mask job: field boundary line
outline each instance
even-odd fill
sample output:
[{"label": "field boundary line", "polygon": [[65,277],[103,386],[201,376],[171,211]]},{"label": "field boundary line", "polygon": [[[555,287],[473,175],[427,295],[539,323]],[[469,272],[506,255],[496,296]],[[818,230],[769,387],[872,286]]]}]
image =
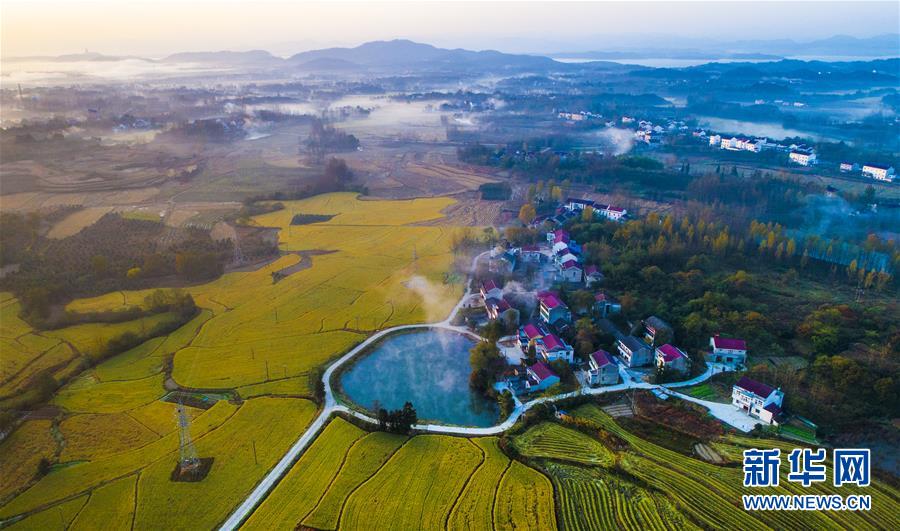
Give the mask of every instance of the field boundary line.
[{"label": "field boundary line", "polygon": [[461,490],[457,495],[452,505],[445,518],[444,526],[445,530],[449,530],[449,520],[458,506],[461,499],[471,484],[471,481],[476,472],[487,462],[487,459],[485,450],[473,442],[471,438],[465,438],[469,443],[480,451],[481,455],[481,460],[477,466],[472,471],[469,475]]},{"label": "field boundary line", "polygon": [[346,506],[349,501],[356,492],[370,481],[386,466],[392,461],[395,457],[414,437],[409,437],[396,449],[392,453],[371,475],[349,492],[342,502],[338,518],[336,529],[340,529],[340,525],[344,512]]},{"label": "field boundary line", "polygon": [[309,517],[318,507],[332,486],[339,476],[345,465],[349,454],[352,449],[366,436],[367,432],[363,432],[363,434],[353,441],[344,454],[340,465],[324,490],[317,500],[314,506],[301,517],[297,522],[298,525],[302,524],[303,520]]},{"label": "field boundary line", "polygon": [[494,495],[492,500],[491,513],[491,520],[493,529],[497,529],[496,520],[496,507],[497,497],[500,490],[500,486],[503,480],[508,473],[511,467],[514,460],[510,458],[506,467],[503,472],[498,479],[497,483],[494,490]]}]

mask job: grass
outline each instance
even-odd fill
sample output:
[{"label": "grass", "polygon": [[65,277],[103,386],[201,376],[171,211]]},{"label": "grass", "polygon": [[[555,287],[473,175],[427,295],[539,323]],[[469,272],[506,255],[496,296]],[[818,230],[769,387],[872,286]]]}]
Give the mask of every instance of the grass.
[{"label": "grass", "polygon": [[339,527],[353,529],[434,529],[441,528],[472,473],[480,466],[483,456],[481,449],[466,439],[434,435],[421,435],[413,438],[388,460],[386,464],[347,499]]},{"label": "grass", "polygon": [[353,425],[339,418],[335,418],[326,427],[300,459],[246,522],[244,528],[250,530],[256,529],[293,528],[310,513],[327,490],[333,479],[339,472],[349,448],[366,433]]}]

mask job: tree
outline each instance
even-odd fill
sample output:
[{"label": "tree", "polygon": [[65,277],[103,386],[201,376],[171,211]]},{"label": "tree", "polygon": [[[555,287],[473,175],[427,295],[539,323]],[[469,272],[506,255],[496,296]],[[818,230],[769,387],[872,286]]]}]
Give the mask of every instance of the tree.
[{"label": "tree", "polygon": [[536,216],[536,210],[534,206],[530,203],[526,203],[521,207],[518,215],[519,219],[522,223],[528,225]]},{"label": "tree", "polygon": [[594,207],[587,205],[582,211],[581,216],[581,220],[584,222],[592,222],[594,218]]},{"label": "tree", "polygon": [[332,157],[327,161],[324,171],[324,176],[327,182],[339,189],[344,189],[352,182],[354,175],[348,166],[345,160]]},{"label": "tree", "polygon": [[504,365],[504,359],[496,345],[492,342],[486,341],[479,341],[470,351],[470,365],[472,370],[469,381],[470,387],[483,393],[485,393],[489,391],[497,373]]}]

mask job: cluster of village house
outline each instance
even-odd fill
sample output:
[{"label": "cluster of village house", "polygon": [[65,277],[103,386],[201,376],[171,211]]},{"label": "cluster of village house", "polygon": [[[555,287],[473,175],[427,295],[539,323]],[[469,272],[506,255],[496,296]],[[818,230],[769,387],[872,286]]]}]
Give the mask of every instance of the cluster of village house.
[{"label": "cluster of village house", "polygon": [[[758,153],[764,150],[771,149],[788,152],[789,161],[802,166],[814,166],[818,161],[816,153],[811,147],[795,144],[786,145],[768,142],[767,138],[760,138],[730,137],[717,134],[709,134],[699,129],[692,134],[696,138],[707,138],[710,146],[732,151],[746,151]],[[896,173],[893,167],[870,164],[860,165],[856,163],[843,162],[838,166],[841,173],[858,172],[864,177],[886,182],[892,182]]]},{"label": "cluster of village house", "polygon": [[[574,323],[572,312],[558,294],[551,291],[536,291],[536,316],[521,324],[519,311],[506,299],[502,286],[491,278],[481,283],[480,292],[487,318],[517,324],[518,332],[515,342],[524,355],[520,364],[508,366],[503,383],[516,394],[538,393],[560,382],[560,378],[551,367],[552,362],[563,361],[578,372],[587,386],[616,385],[620,378],[619,363],[629,369],[655,367],[679,375],[687,375],[690,369],[690,359],[684,351],[671,343],[672,329],[666,322],[655,316],[642,320],[639,335],[623,335],[616,340],[616,356],[602,349],[590,354],[586,363],[578,363],[573,348],[559,335]],[[603,277],[597,266],[581,266],[581,248],[563,228],[547,232],[545,243],[504,250],[492,256],[492,262],[498,259],[509,265],[503,273],[512,273],[517,260],[551,267],[557,274],[555,281],[572,285],[582,284],[590,289],[602,281]],[[764,422],[775,423],[781,412],[780,408],[783,395],[779,391],[745,377],[733,387],[733,404]],[[710,350],[706,355],[707,361],[738,369],[746,364],[747,350],[745,341],[716,335],[710,338]],[[595,293],[591,315],[603,319],[621,311],[621,305],[601,289]],[[590,203],[569,199],[565,208],[571,212]],[[535,362],[526,366],[524,360],[533,351]]]}]

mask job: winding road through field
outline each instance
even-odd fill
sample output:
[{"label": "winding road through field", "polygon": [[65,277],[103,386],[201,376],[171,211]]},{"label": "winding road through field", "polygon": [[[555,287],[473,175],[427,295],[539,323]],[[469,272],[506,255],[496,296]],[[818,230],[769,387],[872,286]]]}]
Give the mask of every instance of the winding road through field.
[{"label": "winding road through field", "polygon": [[[376,425],[377,420],[361,412],[338,403],[331,386],[331,379],[337,369],[386,335],[405,330],[438,328],[464,334],[480,340],[484,339],[465,327],[450,324],[472,294],[470,280],[464,294],[445,320],[439,322],[396,326],[382,330],[372,335],[331,364],[324,373],[322,378],[325,392],[324,406],[319,414],[306,430],[272,469],[220,527],[222,531],[237,530],[287,472],[326,424],[333,414],[341,412]],[[534,399],[524,403],[517,401],[517,405],[505,422],[489,427],[473,427],[433,424],[418,424],[413,427],[415,431],[443,434],[474,436],[497,435],[511,428],[525,411],[540,404],[553,402],[582,395],[596,395],[633,389],[661,389],[667,394],[702,405],[708,409],[711,415],[743,431],[750,431],[758,422],[729,404],[706,401],[677,392],[672,389],[697,384],[724,370],[723,365],[709,364],[706,372],[690,380],[662,385],[656,385],[636,380],[620,365],[623,383],[615,385],[595,388],[583,387],[568,393]],[[478,261],[490,251],[486,251],[474,257],[470,269],[475,272]]]}]

